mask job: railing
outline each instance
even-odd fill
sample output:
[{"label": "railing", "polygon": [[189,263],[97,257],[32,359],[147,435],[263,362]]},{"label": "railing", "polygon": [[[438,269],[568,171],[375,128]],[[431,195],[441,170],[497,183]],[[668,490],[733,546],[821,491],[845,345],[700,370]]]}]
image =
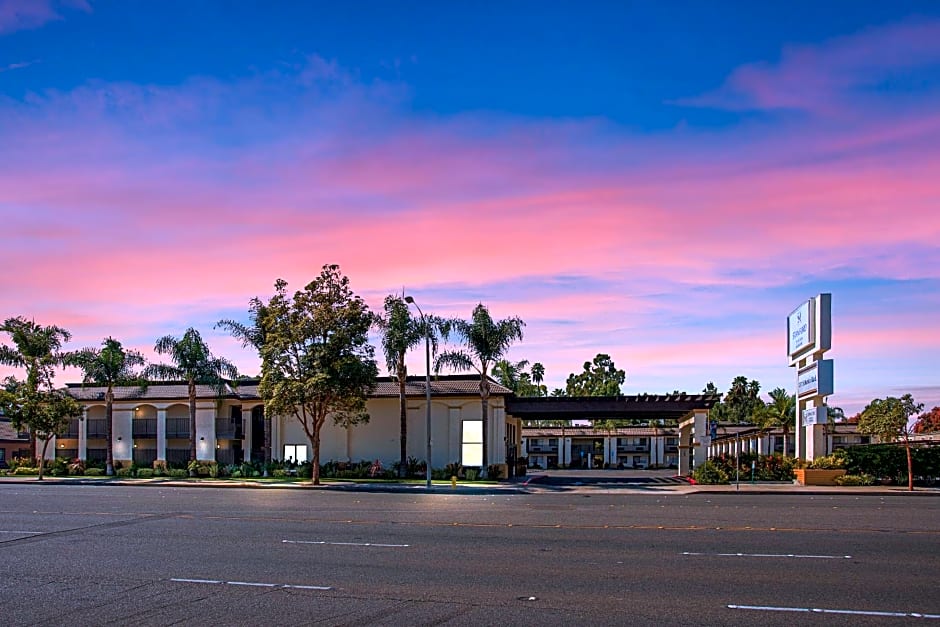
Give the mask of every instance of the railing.
[{"label": "railing", "polygon": [[216,461],[220,464],[227,465],[231,465],[235,463],[235,449],[216,449]]},{"label": "railing", "polygon": [[135,448],[133,451],[133,462],[139,466],[152,467],[157,457],[157,453],[156,449],[149,449]]},{"label": "railing", "polygon": [[69,423],[68,429],[65,430],[56,437],[64,439],[77,439],[79,436],[79,419],[72,419]]},{"label": "railing", "polygon": [[234,422],[228,419],[216,419],[215,424],[216,438],[221,439],[240,439],[242,438],[240,421]]},{"label": "railing", "polygon": [[178,439],[182,438],[187,439],[191,436],[189,431],[190,421],[189,417],[168,417],[166,420],[166,439]]},{"label": "railing", "polygon": [[107,457],[107,448],[87,448],[86,451],[86,461],[93,462],[102,462],[106,461]]},{"label": "railing", "polygon": [[526,447],[528,451],[534,453],[558,453],[558,447],[542,446],[530,446]]},{"label": "railing", "polygon": [[132,436],[135,438],[141,438],[145,439],[150,438],[156,438],[157,430],[157,420],[154,418],[147,418],[143,419],[133,419],[132,424]]},{"label": "railing", "polygon": [[184,464],[189,462],[190,458],[190,452],[189,448],[183,449],[168,448],[166,451],[166,461],[171,464]]},{"label": "railing", "polygon": [[78,457],[78,449],[71,449],[57,448],[55,454],[55,458],[74,459]]},{"label": "railing", "polygon": [[88,419],[86,422],[86,435],[88,439],[107,439],[107,419]]},{"label": "railing", "polygon": [[650,448],[646,445],[621,445],[617,447],[617,452],[648,452]]}]

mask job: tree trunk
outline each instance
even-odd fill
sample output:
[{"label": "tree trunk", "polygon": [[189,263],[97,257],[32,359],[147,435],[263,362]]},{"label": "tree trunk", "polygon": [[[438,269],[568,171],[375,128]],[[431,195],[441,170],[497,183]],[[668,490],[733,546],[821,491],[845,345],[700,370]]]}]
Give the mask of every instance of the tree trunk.
[{"label": "tree trunk", "polygon": [[482,447],[482,460],[481,477],[486,477],[489,464],[488,449],[488,399],[490,395],[489,385],[484,375],[482,375],[480,384],[483,438]]},{"label": "tree trunk", "polygon": [[322,421],[315,417],[313,428],[313,435],[311,443],[313,448],[312,471],[312,485],[320,485],[320,432]]},{"label": "tree trunk", "polygon": [[909,439],[905,438],[905,443],[907,463],[908,473],[908,487],[909,491],[913,491],[913,477],[912,456]]},{"label": "tree trunk", "polygon": [[46,439],[45,439],[42,447],[42,451],[39,459],[38,470],[39,471],[38,478],[39,481],[42,481],[44,476],[44,465],[45,457],[47,450],[51,437]]},{"label": "tree trunk", "polygon": [[[406,477],[407,448],[407,417],[406,394],[406,386],[407,370],[402,358],[397,367],[398,372],[399,384],[400,418],[400,452],[399,477]],[[429,465],[431,460],[428,460]]]},{"label": "tree trunk", "polygon": [[263,442],[263,460],[265,465],[264,472],[265,476],[267,476],[267,465],[271,462],[272,456],[271,457],[272,446],[271,419],[267,412],[263,408],[263,423],[264,427]]},{"label": "tree trunk", "polygon": [[115,473],[114,469],[113,446],[113,388],[109,385],[106,395],[106,432],[107,436],[106,459],[106,476],[113,476]]},{"label": "tree trunk", "polygon": [[[188,384],[189,407],[190,419],[190,461],[196,461],[197,457],[196,444],[196,391],[195,382],[190,380]],[[196,472],[190,471],[190,476],[194,476]]]}]

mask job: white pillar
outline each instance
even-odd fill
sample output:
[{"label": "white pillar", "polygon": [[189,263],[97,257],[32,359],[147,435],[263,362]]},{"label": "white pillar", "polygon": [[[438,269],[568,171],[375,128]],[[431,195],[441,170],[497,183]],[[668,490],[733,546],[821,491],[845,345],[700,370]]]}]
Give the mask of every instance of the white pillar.
[{"label": "white pillar", "polygon": [[[605,463],[611,463],[611,436],[608,434],[603,441],[603,458],[605,461]],[[613,448],[616,450],[616,447]]]},{"label": "white pillar", "polygon": [[166,433],[166,420],[167,410],[164,408],[157,410],[156,456],[156,460],[164,462],[166,461],[166,448],[167,444]]},{"label": "white pillar", "polygon": [[87,460],[87,407],[82,407],[82,416],[79,422],[78,445],[77,457],[81,460]]},{"label": "white pillar", "polygon": [[254,435],[252,431],[252,409],[246,409],[242,408],[243,434],[243,449],[245,461],[251,461],[251,452],[253,445],[253,439]]},{"label": "white pillar", "polygon": [[560,455],[559,466],[562,467],[571,463],[571,437],[565,437],[559,448]]},{"label": "white pillar", "polygon": [[707,410],[696,410],[694,413],[694,424],[695,440],[700,445],[693,448],[693,456],[694,466],[697,467],[704,464],[707,458],[707,446],[703,446],[703,438],[709,435],[708,430],[708,414]]}]

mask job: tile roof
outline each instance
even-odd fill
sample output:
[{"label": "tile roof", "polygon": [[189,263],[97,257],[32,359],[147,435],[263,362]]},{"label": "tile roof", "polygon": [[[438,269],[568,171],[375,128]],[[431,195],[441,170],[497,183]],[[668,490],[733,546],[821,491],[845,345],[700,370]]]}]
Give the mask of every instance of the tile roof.
[{"label": "tile roof", "polygon": [[[137,386],[123,386],[114,388],[114,394],[115,400],[172,400],[188,398],[188,387],[186,383],[174,382],[165,383],[159,382],[153,382],[143,392]],[[106,391],[105,387],[83,386],[79,384],[67,384],[67,391],[74,399],[90,401],[98,400],[103,401]],[[216,398],[217,392],[215,386],[203,385],[196,385],[196,395],[197,399]],[[227,385],[222,397],[233,397],[234,393],[231,387]]]},{"label": "tile roof", "polygon": [[[188,398],[188,388],[184,382],[153,382],[142,393],[139,388],[132,386],[114,388],[115,400],[184,400]],[[431,379],[431,392],[433,396],[463,396],[479,394],[479,378],[472,375],[446,375]],[[227,398],[251,400],[260,398],[258,393],[259,381],[255,379],[247,379],[227,384],[222,397]],[[103,401],[106,388],[68,384],[66,389],[70,395],[80,401]],[[397,397],[399,393],[398,381],[389,377],[379,377],[371,398]],[[406,395],[410,397],[424,397],[426,393],[425,377],[409,377],[406,386]],[[216,388],[208,385],[197,385],[196,394],[199,399],[211,399],[217,397]],[[503,396],[511,394],[511,390],[491,380],[491,396]]]}]

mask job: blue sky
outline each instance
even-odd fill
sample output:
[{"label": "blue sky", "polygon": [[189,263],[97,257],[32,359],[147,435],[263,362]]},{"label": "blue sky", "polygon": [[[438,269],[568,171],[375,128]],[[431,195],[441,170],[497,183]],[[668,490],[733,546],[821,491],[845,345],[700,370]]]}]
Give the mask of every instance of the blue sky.
[{"label": "blue sky", "polygon": [[853,412],[873,397],[912,391],[929,406],[939,404],[940,187],[940,5],[934,2],[716,3],[686,2],[471,3],[155,2],[0,0],[0,265],[21,270],[0,277],[6,315],[26,315],[70,328],[81,346],[111,335],[148,353],[156,337],[195,325],[247,372],[257,370],[256,358],[210,328],[212,321],[246,311],[249,298],[269,294],[276,277],[301,286],[327,263],[339,263],[373,307],[403,287],[435,314],[467,316],[478,301],[490,306],[495,316],[520,315],[527,321],[526,338],[510,357],[544,362],[553,387],[601,351],[628,371],[627,392],[697,391],[712,380],[723,390],[738,373],[762,380],[764,390],[794,384],[782,347],[785,315],[801,301],[822,291],[833,293],[836,394],[831,400]]}]

